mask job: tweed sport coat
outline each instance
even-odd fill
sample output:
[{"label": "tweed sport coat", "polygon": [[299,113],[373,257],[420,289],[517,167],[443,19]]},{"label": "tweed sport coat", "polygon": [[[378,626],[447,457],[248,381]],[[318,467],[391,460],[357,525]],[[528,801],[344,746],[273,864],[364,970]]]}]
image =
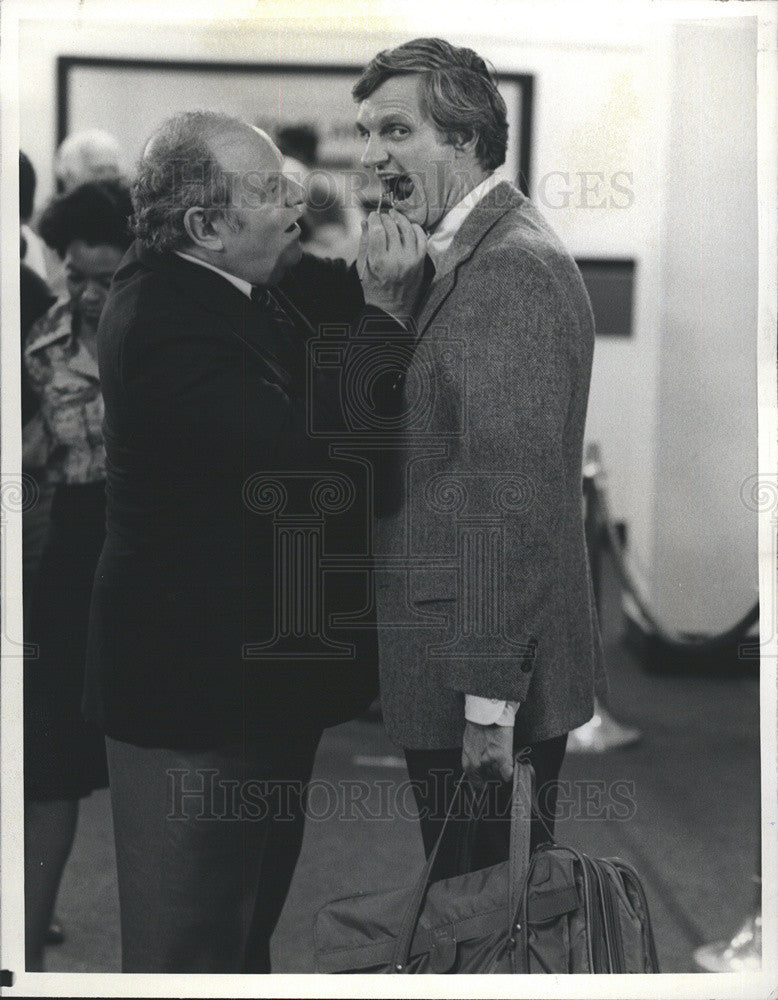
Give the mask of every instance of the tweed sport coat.
[{"label": "tweed sport coat", "polygon": [[593,316],[577,265],[530,201],[507,181],[496,186],[467,215],[420,308],[411,360],[394,385],[394,413],[402,414],[401,428],[385,449],[392,457],[397,498],[375,522],[376,589],[382,707],[388,733],[399,745],[410,748],[444,748],[462,744],[465,693],[522,702],[515,721],[517,738],[530,743],[563,734],[591,718],[595,690],[604,688],[603,662],[583,529],[582,490],[582,447],[594,343]]}]

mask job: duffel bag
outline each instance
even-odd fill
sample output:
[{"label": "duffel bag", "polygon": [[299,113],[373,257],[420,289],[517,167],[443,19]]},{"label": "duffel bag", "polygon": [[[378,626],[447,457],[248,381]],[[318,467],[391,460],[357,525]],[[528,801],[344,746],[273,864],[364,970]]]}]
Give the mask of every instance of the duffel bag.
[{"label": "duffel bag", "polygon": [[593,859],[576,850],[553,843],[540,844],[530,856],[530,806],[534,797],[534,773],[530,764],[517,758],[514,769],[509,861],[429,884],[430,873],[455,804],[453,800],[441,834],[417,881],[412,885],[392,890],[351,896],[328,903],[316,914],[314,931],[316,971],[328,973],[551,973],[657,973],[659,969],[647,902],[640,878],[631,865],[619,859]]}]

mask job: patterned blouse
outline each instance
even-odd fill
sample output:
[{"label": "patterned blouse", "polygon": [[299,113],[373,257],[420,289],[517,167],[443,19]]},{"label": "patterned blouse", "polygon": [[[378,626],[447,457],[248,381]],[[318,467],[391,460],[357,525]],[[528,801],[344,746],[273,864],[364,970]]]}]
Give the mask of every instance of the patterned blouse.
[{"label": "patterned blouse", "polygon": [[74,332],[74,319],[69,298],[59,300],[32,326],[25,345],[23,358],[33,387],[39,397],[41,406],[39,415],[24,426],[25,453],[37,453],[37,464],[42,465],[49,483],[82,484],[96,482],[105,479],[105,453],[102,431],[104,409],[96,360]]}]

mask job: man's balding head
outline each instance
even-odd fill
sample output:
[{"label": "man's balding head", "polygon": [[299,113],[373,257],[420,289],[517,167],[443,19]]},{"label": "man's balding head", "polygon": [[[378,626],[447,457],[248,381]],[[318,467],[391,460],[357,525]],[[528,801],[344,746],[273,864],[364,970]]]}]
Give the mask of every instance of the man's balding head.
[{"label": "man's balding head", "polygon": [[161,253],[182,249],[253,283],[273,282],[300,255],[294,231],[302,196],[299,186],[281,175],[281,155],[266,133],[236,118],[222,114],[198,111],[179,114],[163,123],[145,145],[132,191],[134,214],[132,222],[134,232],[143,246]]},{"label": "man's balding head", "polygon": [[183,248],[190,243],[183,219],[188,209],[194,207],[227,212],[231,201],[230,174],[223,164],[226,149],[250,129],[247,124],[232,116],[207,112],[195,111],[177,115],[165,121],[150,137],[143,152],[132,189],[134,211],[133,228],[137,237],[144,246],[161,252]]}]

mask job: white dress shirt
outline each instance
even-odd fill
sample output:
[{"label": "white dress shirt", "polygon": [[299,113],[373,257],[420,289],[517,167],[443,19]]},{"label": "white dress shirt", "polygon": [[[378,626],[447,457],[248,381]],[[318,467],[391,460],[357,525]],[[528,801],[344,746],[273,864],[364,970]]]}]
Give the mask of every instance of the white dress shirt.
[{"label": "white dress shirt", "polygon": [[210,270],[222,276],[247,296],[251,298],[253,286],[246,280],[231,274],[214,265],[199,258],[182,251],[176,250],[175,253],[180,257]]},{"label": "white dress shirt", "polygon": [[[444,216],[433,232],[428,235],[427,251],[436,269],[436,275],[446,269],[446,256],[456,235],[472,208],[503,179],[493,173],[474,188]],[[513,726],[520,702],[488,698],[465,694],[465,717],[469,721],[483,725]]]},{"label": "white dress shirt", "polygon": [[428,236],[427,251],[432,259],[438,273],[445,268],[446,253],[450,248],[454,238],[472,209],[485,195],[502,182],[502,178],[493,172],[474,188],[466,194],[464,198],[450,209]]}]

